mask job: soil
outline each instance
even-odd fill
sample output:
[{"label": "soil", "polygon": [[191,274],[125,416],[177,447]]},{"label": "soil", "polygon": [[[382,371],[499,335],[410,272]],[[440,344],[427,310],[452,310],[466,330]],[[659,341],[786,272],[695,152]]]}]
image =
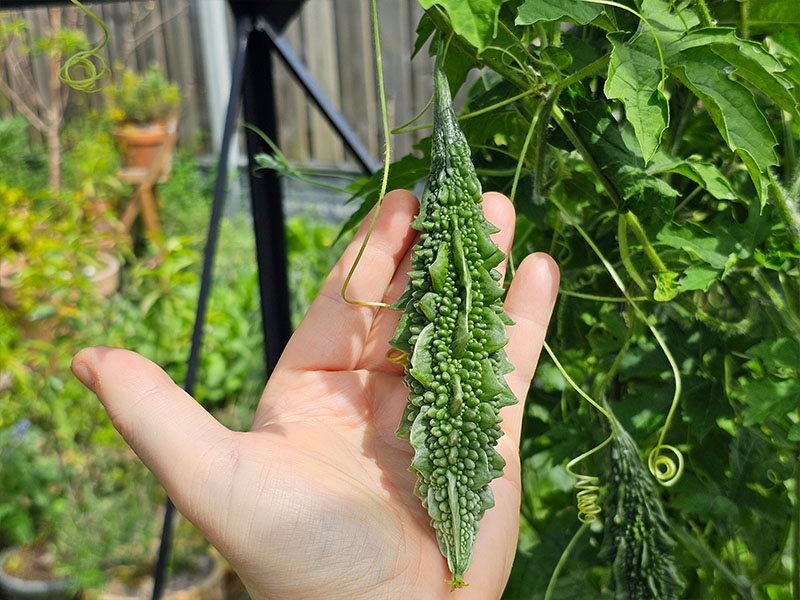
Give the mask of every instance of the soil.
[{"label": "soil", "polygon": [[[137,598],[146,599],[150,597],[153,584],[152,578],[148,572],[145,576],[125,581],[119,578],[112,578],[104,587],[99,598],[113,599],[126,598]],[[208,577],[217,564],[209,557],[202,557],[191,567],[168,576],[167,583],[164,591],[165,595],[187,589],[198,584]]]},{"label": "soil", "polygon": [[55,578],[52,568],[52,556],[41,548],[33,547],[25,547],[13,551],[7,558],[5,562],[2,566],[3,570],[14,577],[25,580],[34,581],[47,581]]}]

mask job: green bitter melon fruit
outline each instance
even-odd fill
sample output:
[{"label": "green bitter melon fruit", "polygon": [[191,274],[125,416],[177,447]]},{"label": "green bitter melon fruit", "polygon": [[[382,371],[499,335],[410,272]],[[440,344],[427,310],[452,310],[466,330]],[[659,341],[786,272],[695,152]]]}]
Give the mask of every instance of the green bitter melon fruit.
[{"label": "green bitter melon fruit", "polygon": [[616,422],[615,433],[610,446],[611,471],[609,490],[606,500],[604,553],[613,565],[613,574],[616,588],[615,597],[621,600],[673,600],[677,598],[682,586],[674,565],[673,550],[675,543],[668,533],[669,524],[649,473],[641,461],[635,443],[620,424]]},{"label": "green bitter melon fruit", "polygon": [[495,502],[488,483],[502,474],[505,461],[494,448],[502,434],[498,409],[517,402],[503,376],[513,369],[503,349],[507,342],[505,326],[511,322],[502,308],[500,275],[494,268],[506,257],[488,235],[499,230],[485,219],[481,204],[481,188],[471,160],[470,148],[455,118],[447,79],[438,60],[434,72],[434,118],[430,172],[413,227],[422,233],[412,255],[409,285],[392,308],[404,310],[391,345],[409,356],[404,380],[410,395],[396,435],[410,441],[415,453],[410,468],[418,477],[414,492],[428,511],[442,553],[446,558],[453,577],[449,583],[454,587],[464,586],[463,574],[470,567],[479,520]]}]

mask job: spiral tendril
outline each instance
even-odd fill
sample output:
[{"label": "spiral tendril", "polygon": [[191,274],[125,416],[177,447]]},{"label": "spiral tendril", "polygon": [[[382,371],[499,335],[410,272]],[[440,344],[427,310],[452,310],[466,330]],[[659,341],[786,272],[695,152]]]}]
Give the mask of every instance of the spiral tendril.
[{"label": "spiral tendril", "polygon": [[[668,487],[676,483],[683,473],[684,465],[684,461],[682,453],[676,447],[666,444],[660,444],[653,448],[648,457],[648,469],[655,479],[663,486]],[[675,458],[661,454],[662,450],[666,450],[674,455]]]},{"label": "spiral tendril", "polygon": [[573,389],[607,419],[611,430],[610,435],[602,442],[593,448],[570,461],[566,467],[567,472],[576,479],[575,487],[577,491],[576,500],[578,511],[578,520],[583,523],[590,523],[596,520],[601,512],[601,508],[598,503],[599,495],[598,477],[593,475],[580,474],[574,471],[573,467],[610,443],[615,436],[616,428],[614,420],[608,412],[580,388],[577,384],[569,375],[545,340],[543,346],[559,371]]},{"label": "spiral tendril", "polygon": [[105,59],[99,52],[107,43],[109,38],[107,26],[92,11],[87,8],[78,0],[72,0],[73,4],[79,7],[103,29],[104,39],[100,44],[91,49],[77,52],[66,60],[59,72],[59,80],[76,90],[86,93],[96,93],[103,88],[97,83],[105,76],[112,73]]},{"label": "spiral tendril", "polygon": [[[577,519],[582,523],[591,523],[597,520],[602,508],[597,504],[600,496],[598,483],[599,479],[597,476],[575,473],[568,465],[567,470],[569,474],[576,478],[574,486],[577,491],[576,498],[578,513]],[[576,461],[573,459],[570,463],[570,465]]]}]

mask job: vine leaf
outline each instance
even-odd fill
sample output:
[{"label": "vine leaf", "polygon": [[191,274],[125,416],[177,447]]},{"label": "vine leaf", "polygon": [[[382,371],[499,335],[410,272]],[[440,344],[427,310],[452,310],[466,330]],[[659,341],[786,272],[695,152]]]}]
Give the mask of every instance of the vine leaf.
[{"label": "vine leaf", "polygon": [[663,151],[659,151],[653,157],[647,169],[647,173],[651,175],[657,175],[665,173],[676,173],[695,182],[715,198],[725,200],[735,200],[736,195],[729,180],[715,165],[690,158],[684,160],[673,157]]},{"label": "vine leaf", "polygon": [[[417,149],[423,151],[424,156],[420,157],[409,154],[392,164],[389,174],[387,189],[413,189],[416,183],[428,175],[429,163],[430,145],[430,138],[426,138],[414,146]],[[383,168],[364,180],[360,180],[347,202],[352,202],[363,197],[362,203],[343,225],[338,234],[336,240],[337,241],[348,232],[359,225],[373,207],[377,204],[383,176]]]},{"label": "vine leaf", "polygon": [[412,61],[436,30],[435,24],[429,15],[425,12],[422,16],[416,28],[417,37],[416,38],[411,56]]},{"label": "vine leaf", "polygon": [[766,51],[761,44],[751,41],[738,38],[733,28],[714,27],[695,30],[666,45],[665,54],[674,55],[691,48],[708,47],[731,66],[725,69],[727,73],[733,73],[750,83],[795,118],[800,117],[797,104],[790,91],[790,86],[784,76],[784,68],[780,61]]},{"label": "vine leaf", "polygon": [[[575,97],[571,111],[576,134],[591,151],[602,173],[611,183],[620,196],[623,208],[640,214],[647,211],[655,211],[661,217],[666,219],[671,215],[678,192],[661,178],[647,176],[641,151],[633,130],[629,123],[624,124],[621,128],[611,111],[608,103]],[[549,140],[550,144],[559,144],[566,149],[571,149],[571,143],[553,134]]]},{"label": "vine leaf", "polygon": [[703,262],[718,270],[724,269],[728,265],[732,254],[734,258],[732,242],[730,247],[720,247],[720,240],[702,229],[699,225],[690,222],[680,225],[673,223],[668,223],[658,232],[656,239],[658,243],[677,249],[682,249]]},{"label": "vine leaf", "polygon": [[679,274],[672,271],[663,271],[652,274],[656,285],[653,296],[656,301],[661,302],[667,302],[676,297],[681,290],[681,287],[677,281]]},{"label": "vine leaf", "polygon": [[447,13],[455,33],[461,36],[476,48],[479,54],[488,46],[492,44],[497,32],[498,13],[501,7],[507,0],[419,0],[420,4],[425,11],[436,5],[442,7]]},{"label": "vine leaf", "polygon": [[577,2],[573,0],[525,0],[519,9],[515,24],[520,25],[530,25],[542,21],[568,21],[576,24],[585,25],[594,21],[603,14],[604,5],[586,2]]},{"label": "vine leaf", "polygon": [[777,164],[777,157],[774,150],[777,141],[765,117],[756,104],[751,92],[739,82],[729,79],[734,67],[707,47],[697,47],[682,51],[670,60],[670,71],[700,99],[712,120],[730,149],[737,152],[745,165],[755,186],[763,207],[766,203],[768,194],[768,183],[767,172],[769,167]]},{"label": "vine leaf", "polygon": [[689,266],[683,273],[683,277],[679,283],[679,289],[681,292],[695,290],[700,290],[707,291],[710,285],[715,281],[719,279],[719,270],[703,263],[700,263]]},{"label": "vine leaf", "polygon": [[775,339],[765,340],[748,349],[746,353],[748,356],[761,359],[769,369],[777,369],[782,368],[800,370],[800,341],[789,338],[781,338]]},{"label": "vine leaf", "polygon": [[748,426],[759,424],[770,418],[781,418],[796,407],[797,399],[800,395],[800,383],[793,379],[775,381],[771,379],[760,379],[762,380],[747,381],[743,386],[745,408],[743,412],[743,425]]},{"label": "vine leaf", "polygon": [[645,163],[649,162],[658,147],[663,133],[669,123],[669,108],[667,99],[659,88],[660,78],[660,62],[654,48],[655,44],[652,36],[638,34],[626,44],[624,32],[614,32],[607,35],[613,46],[604,91],[608,99],[620,99],[625,105],[626,117],[633,127],[642,152]]}]

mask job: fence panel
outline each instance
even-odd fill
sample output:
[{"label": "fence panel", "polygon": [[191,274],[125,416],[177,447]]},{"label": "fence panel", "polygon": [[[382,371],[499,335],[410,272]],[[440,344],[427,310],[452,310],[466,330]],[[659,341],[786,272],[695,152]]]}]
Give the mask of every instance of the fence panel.
[{"label": "fence panel", "polygon": [[[319,84],[374,155],[379,158],[384,148],[374,53],[369,0],[308,0],[284,32],[286,39],[304,61]],[[207,133],[209,125],[197,13],[197,0],[128,0],[130,1],[89,5],[105,23],[109,32],[109,41],[102,53],[110,65],[142,70],[154,61],[161,64],[168,77],[179,84],[184,94],[180,128],[182,143],[196,142],[198,135]],[[430,80],[431,61],[424,51],[411,62],[409,57],[416,36],[415,27],[422,12],[416,0],[377,0],[390,126],[397,126],[413,117],[430,97],[432,88]],[[286,155],[296,162],[347,168],[354,163],[331,129],[283,67],[276,64],[278,87],[279,142]],[[102,29],[75,6],[64,6],[61,10],[61,25],[85,30],[92,44],[102,39]],[[26,18],[34,35],[46,35],[49,29],[48,7],[19,11],[0,11],[0,19]],[[49,93],[48,63],[44,57],[30,55],[22,58],[40,94],[46,99]],[[410,151],[413,145],[424,133],[417,132],[393,137],[393,156],[397,158]],[[25,82],[11,80],[9,67],[0,60],[0,77],[23,93]],[[94,95],[76,103],[101,108],[102,96]],[[0,117],[15,113],[0,97]],[[66,90],[71,105],[75,105],[77,93]],[[43,107],[35,107],[36,114],[43,116]],[[201,149],[210,150],[207,142]]]}]

